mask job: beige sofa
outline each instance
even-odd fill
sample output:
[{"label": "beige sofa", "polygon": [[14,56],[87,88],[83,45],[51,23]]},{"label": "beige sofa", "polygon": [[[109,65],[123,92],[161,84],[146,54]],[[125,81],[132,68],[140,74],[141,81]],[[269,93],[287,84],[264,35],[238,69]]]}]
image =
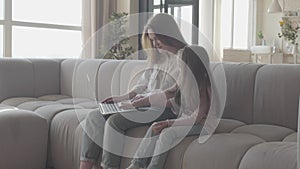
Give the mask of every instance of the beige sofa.
[{"label": "beige sofa", "polygon": [[[83,123],[87,113],[97,108],[96,100],[100,100],[112,94],[118,94],[126,92],[130,86],[129,82],[136,73],[146,66],[146,61],[73,60],[69,59],[64,60],[36,59],[0,59],[0,169],[43,169],[47,168],[62,169],[78,169]],[[268,65],[252,64],[212,63],[211,67],[213,71],[223,66],[226,74],[227,90],[226,104],[223,117],[215,133],[204,143],[199,143],[196,136],[186,138],[170,152],[165,168],[172,169],[295,169],[297,164],[297,139],[296,132],[297,128],[298,102],[300,91],[300,65]],[[131,136],[142,137],[148,126],[130,129],[127,134]],[[134,152],[138,144],[130,142],[125,145],[125,151]],[[129,164],[130,159],[123,158],[121,168]]]}]

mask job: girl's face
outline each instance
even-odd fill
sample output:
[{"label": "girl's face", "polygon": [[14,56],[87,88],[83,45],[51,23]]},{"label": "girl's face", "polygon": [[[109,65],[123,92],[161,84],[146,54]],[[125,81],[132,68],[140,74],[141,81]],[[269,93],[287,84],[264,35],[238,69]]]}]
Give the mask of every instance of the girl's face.
[{"label": "girl's face", "polygon": [[150,40],[152,43],[154,47],[155,48],[161,53],[171,52],[172,53],[176,54],[177,52],[177,50],[173,47],[169,46],[165,44],[157,38],[156,34],[154,33],[152,29],[148,29],[148,33],[147,31]]}]

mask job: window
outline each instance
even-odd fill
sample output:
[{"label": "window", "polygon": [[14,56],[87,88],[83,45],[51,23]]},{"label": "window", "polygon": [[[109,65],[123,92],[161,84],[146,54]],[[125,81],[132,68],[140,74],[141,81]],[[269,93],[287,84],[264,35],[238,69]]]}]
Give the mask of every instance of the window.
[{"label": "window", "polygon": [[[12,51],[13,57],[24,57],[28,56],[35,57],[48,57],[57,58],[62,57],[66,58],[71,57],[78,57],[81,51],[81,33],[78,31],[63,30],[57,29],[35,28],[22,27],[18,26],[13,26],[13,35],[12,42],[13,49]],[[30,43],[28,43],[28,39],[30,39]]]},{"label": "window", "polygon": [[12,0],[13,2],[12,7],[13,5],[12,12],[12,19],[16,21],[32,22],[43,23],[53,24],[66,25],[81,26],[81,0],[25,0]]},{"label": "window", "polygon": [[174,17],[178,19],[176,20],[181,30],[186,41],[191,44],[197,44],[198,40],[197,30],[193,32],[193,28],[192,25],[193,25],[198,28],[199,5],[199,1],[197,0],[186,0],[182,1],[178,0],[154,0],[153,3],[153,12],[155,13],[159,13],[164,12],[174,16]]},{"label": "window", "polygon": [[3,27],[4,26],[0,25],[0,57],[3,57]]},{"label": "window", "polygon": [[221,5],[221,47],[223,48],[244,49],[248,49],[251,45],[251,40],[250,29],[253,24],[254,24],[252,20],[251,19],[252,14],[251,13],[251,6],[250,0],[222,0],[220,1]]},{"label": "window", "polygon": [[[2,55],[6,57],[46,57],[79,57],[81,49],[81,0],[25,0],[0,0],[0,9],[5,8],[5,14],[0,16],[0,31],[0,40],[5,34],[5,38],[2,44],[0,41],[0,57]],[[3,50],[3,46],[5,46],[5,50]],[[2,16],[2,23],[1,21]]]},{"label": "window", "polygon": [[4,12],[3,14],[4,10],[4,0],[0,0],[0,20],[3,20],[4,18]]}]

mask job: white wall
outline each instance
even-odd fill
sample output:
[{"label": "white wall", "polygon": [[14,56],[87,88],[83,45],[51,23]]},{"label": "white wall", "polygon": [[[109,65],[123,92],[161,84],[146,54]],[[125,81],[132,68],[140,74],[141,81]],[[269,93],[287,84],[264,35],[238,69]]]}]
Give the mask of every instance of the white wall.
[{"label": "white wall", "polygon": [[[257,19],[258,22],[261,17],[262,19],[262,21],[257,23],[257,31],[263,30],[261,31],[263,32],[268,45],[272,45],[273,40],[277,38],[278,42],[282,41],[278,38],[278,33],[281,32],[279,24],[279,20],[280,22],[282,15],[283,17],[283,13],[275,13],[273,14],[267,13],[267,10],[270,5],[272,1],[273,0],[258,0],[258,11],[257,15],[258,21]],[[286,0],[286,5],[285,9],[288,10],[300,10],[300,0]],[[279,3],[282,4],[283,0],[279,0]]]}]

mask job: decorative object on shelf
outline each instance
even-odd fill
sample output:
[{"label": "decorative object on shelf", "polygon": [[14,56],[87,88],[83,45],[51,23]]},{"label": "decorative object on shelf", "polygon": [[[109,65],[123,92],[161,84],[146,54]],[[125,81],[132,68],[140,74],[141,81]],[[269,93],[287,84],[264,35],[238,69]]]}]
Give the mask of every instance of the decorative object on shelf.
[{"label": "decorative object on shelf", "polygon": [[294,62],[294,64],[297,64],[297,59],[299,51],[298,48],[298,44],[294,44],[292,47],[292,51],[291,54],[293,54]]},{"label": "decorative object on shelf", "polygon": [[286,19],[279,21],[281,29],[281,33],[278,33],[279,38],[285,38],[283,39],[289,42],[293,45],[298,45],[297,41],[298,35],[298,30],[300,29],[299,25],[299,21],[293,21]]},{"label": "decorative object on shelf", "polygon": [[283,11],[284,11],[285,0],[283,0],[282,7],[280,5],[278,1],[279,0],[272,0],[272,2],[269,8],[268,9],[268,13],[279,13]]},{"label": "decorative object on shelf", "polygon": [[109,25],[110,27],[108,31],[109,31],[109,37],[108,38],[114,42],[118,42],[117,43],[113,45],[103,58],[106,59],[119,59],[117,60],[124,59],[128,59],[131,54],[135,52],[134,48],[129,44],[129,37],[126,36],[126,31],[127,21],[128,23],[127,17],[128,13],[122,12],[124,13],[117,13],[113,12],[109,19]]},{"label": "decorative object on shelf", "polygon": [[264,36],[262,32],[263,31],[259,31],[257,34],[258,38],[261,40],[261,44],[262,46],[266,45],[266,40],[265,42]]}]

